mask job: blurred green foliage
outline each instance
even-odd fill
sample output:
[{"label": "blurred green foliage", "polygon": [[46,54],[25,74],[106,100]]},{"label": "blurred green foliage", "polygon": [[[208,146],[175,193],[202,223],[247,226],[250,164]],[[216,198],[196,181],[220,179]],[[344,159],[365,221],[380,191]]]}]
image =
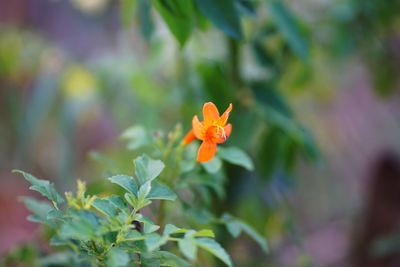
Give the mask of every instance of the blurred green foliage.
[{"label": "blurred green foliage", "polygon": [[[201,182],[213,189],[212,193],[199,192],[210,203],[215,203],[215,214],[227,211],[235,216],[248,218],[249,222],[277,244],[285,237],[296,240],[298,236],[287,205],[287,193],[294,184],[296,164],[304,159],[316,163],[323,161],[312,135],[298,119],[289,100],[320,75],[313,57],[322,50],[334,60],[358,53],[369,65],[374,78],[377,92],[383,95],[393,92],[398,82],[398,23],[399,1],[359,0],[335,1],[321,23],[329,23],[327,40],[318,40],[308,19],[298,15],[291,1],[257,0],[186,1],[182,0],[124,0],[109,4],[109,8],[118,7],[122,26],[120,47],[91,57],[79,58],[66,52],[58,45],[29,29],[2,26],[0,37],[0,133],[3,137],[0,141],[0,167],[10,169],[10,165],[26,169],[37,169],[55,179],[62,189],[71,189],[74,176],[91,176],[88,192],[98,193],[108,187],[99,177],[130,171],[129,159],[139,155],[134,151],[150,143],[153,128],[170,129],[180,120],[184,129],[190,128],[191,119],[205,101],[212,101],[222,108],[232,101],[234,108],[232,115],[233,131],[229,143],[247,151],[251,157],[242,164],[248,171],[229,164],[222,165],[219,158],[204,166],[210,173],[191,182]],[[90,157],[79,155],[79,135],[86,131],[83,126],[92,125],[95,129],[87,139],[101,138],[102,132],[111,128],[110,139],[117,140],[118,133],[132,125],[144,125],[131,128],[121,138],[129,138],[128,152],[114,142],[89,153]],[[240,266],[256,266],[260,260],[272,266],[277,265],[272,256],[251,257],[251,247]],[[231,224],[230,232],[247,231],[236,221]],[[229,177],[226,181],[214,173],[222,167]],[[220,149],[219,157],[226,160],[227,149]],[[196,213],[199,220],[206,218],[206,211]],[[105,120],[107,125],[101,128],[95,122]],[[306,267],[309,260],[305,252],[303,259]],[[10,259],[17,256],[22,250],[11,254]],[[224,237],[221,243],[230,242],[229,237]],[[251,158],[254,163],[254,173],[250,164]],[[305,251],[298,241],[299,250]],[[239,163],[231,158],[231,163]]]}]

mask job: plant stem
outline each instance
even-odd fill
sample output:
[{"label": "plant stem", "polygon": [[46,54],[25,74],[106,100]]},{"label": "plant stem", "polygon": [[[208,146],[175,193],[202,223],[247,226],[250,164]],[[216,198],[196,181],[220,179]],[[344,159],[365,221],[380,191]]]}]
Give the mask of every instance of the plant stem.
[{"label": "plant stem", "polygon": [[164,200],[161,200],[159,206],[157,221],[157,223],[162,229],[165,223],[166,208],[165,204],[166,204]]}]

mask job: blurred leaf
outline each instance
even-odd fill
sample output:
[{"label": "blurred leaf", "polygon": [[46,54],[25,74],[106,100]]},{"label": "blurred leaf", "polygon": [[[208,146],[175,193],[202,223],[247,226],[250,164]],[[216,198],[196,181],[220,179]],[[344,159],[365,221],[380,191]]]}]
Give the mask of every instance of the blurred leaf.
[{"label": "blurred leaf", "polygon": [[76,261],[77,256],[75,255],[70,251],[66,251],[64,252],[60,252],[54,253],[44,257],[41,257],[39,261],[39,266],[43,267],[60,266],[72,266],[78,263]]},{"label": "blurred leaf", "polygon": [[103,198],[104,199],[98,198],[97,198],[93,201],[92,206],[100,212],[109,217],[112,217],[117,215],[117,210],[113,204],[107,199]]},{"label": "blurred leaf", "polygon": [[185,0],[156,0],[152,2],[166,23],[168,27],[171,32],[179,42],[182,47],[189,37],[192,30],[193,24],[193,2]]},{"label": "blurred leaf", "polygon": [[130,150],[135,150],[139,148],[147,145],[151,143],[151,138],[146,130],[143,126],[139,125],[135,125],[127,129],[122,133],[121,138],[122,138],[128,141],[127,148]]},{"label": "blurred leaf", "polygon": [[138,185],[137,185],[135,180],[133,177],[126,175],[114,175],[116,176],[109,177],[110,182],[116,184],[120,186],[124,189],[133,194],[136,196],[138,192]]},{"label": "blurred leaf", "polygon": [[263,178],[266,180],[274,174],[275,170],[281,167],[282,159],[283,161],[282,154],[282,148],[283,142],[285,138],[285,134],[281,130],[276,127],[271,127],[268,131],[266,135],[263,136],[261,143],[259,147],[259,152],[258,156],[259,162],[258,170],[263,174]]},{"label": "blurred leaf", "polygon": [[252,161],[250,157],[242,150],[236,147],[229,147],[223,148],[221,147],[218,152],[219,156],[226,161],[235,165],[241,166],[245,168],[250,171],[254,170],[254,166]]},{"label": "blurred leaf", "polygon": [[114,207],[123,211],[127,208],[127,207],[123,200],[120,196],[112,195],[106,198]]},{"label": "blurred leaf", "polygon": [[146,182],[140,186],[137,196],[138,200],[141,201],[145,200],[150,192],[152,186],[150,181],[148,181]]},{"label": "blurred leaf", "polygon": [[41,180],[28,173],[18,170],[13,170],[14,173],[18,173],[22,174],[27,181],[31,183],[31,185],[29,189],[36,191],[40,193],[47,198],[52,201],[58,204],[64,203],[64,199],[59,195],[55,189],[53,184],[46,180]]},{"label": "blurred leaf", "polygon": [[197,245],[194,238],[190,236],[193,233],[188,233],[190,232],[186,233],[184,238],[178,241],[178,246],[182,254],[187,258],[193,261],[196,259],[197,251]]},{"label": "blurred leaf", "polygon": [[208,173],[212,174],[216,173],[221,169],[222,163],[219,157],[218,156],[214,156],[210,161],[201,163],[205,169]]},{"label": "blurred leaf", "polygon": [[246,234],[247,234],[261,247],[264,252],[268,252],[268,247],[266,239],[258,233],[250,226],[246,223],[242,221],[235,218],[228,214],[224,214],[222,218],[223,221],[225,221],[226,226],[230,234],[235,238],[237,238],[243,230]]},{"label": "blurred leaf", "polygon": [[177,197],[177,195],[167,186],[163,184],[159,183],[154,183],[153,182],[152,187],[148,195],[147,196],[148,199],[153,199],[166,200],[175,201]]},{"label": "blurred leaf", "polygon": [[209,238],[197,238],[199,239],[195,239],[197,245],[205,250],[206,250],[221,260],[227,265],[231,267],[233,265],[230,257],[226,252],[221,246],[221,245],[214,240]]},{"label": "blurred leaf", "polygon": [[186,261],[169,252],[165,251],[156,251],[152,256],[153,258],[157,258],[160,262],[160,266],[177,267],[190,267],[190,264]]},{"label": "blurred leaf", "polygon": [[255,40],[252,44],[252,51],[254,54],[254,56],[258,63],[263,66],[272,69],[274,74],[277,73],[278,69],[276,59],[273,53],[268,51],[267,49],[260,40]]},{"label": "blurred leaf", "polygon": [[135,172],[141,183],[143,183],[147,181],[151,181],[157,177],[162,171],[164,168],[164,163],[160,160],[154,160],[144,154],[134,160],[135,170]]},{"label": "blurred leaf", "polygon": [[110,267],[121,267],[126,266],[129,264],[130,260],[129,254],[123,250],[119,248],[112,248],[108,253],[107,266]]},{"label": "blurred leaf", "polygon": [[305,61],[309,58],[309,45],[301,32],[298,24],[295,19],[293,14],[289,10],[282,1],[274,0],[267,0],[268,5],[269,13],[275,23],[279,29],[281,33],[287,40],[289,45],[293,51],[300,58]]},{"label": "blurred leaf", "polygon": [[66,239],[75,239],[84,241],[96,238],[96,230],[99,225],[96,217],[92,213],[85,211],[80,211],[72,214],[70,220],[62,224],[59,234],[61,238]]},{"label": "blurred leaf", "polygon": [[195,0],[195,2],[200,11],[209,19],[213,22],[212,23],[226,34],[236,39],[242,39],[242,32],[240,22],[240,17],[236,9],[235,0],[221,0],[217,1],[211,0]]},{"label": "blurred leaf", "polygon": [[168,239],[165,238],[156,233],[152,233],[148,235],[146,235],[145,239],[145,243],[148,251],[150,252],[156,250],[162,245],[166,243]]},{"label": "blurred leaf", "polygon": [[266,82],[256,82],[251,85],[251,88],[257,101],[258,102],[265,107],[270,108],[283,116],[290,118],[293,116],[292,112],[288,104],[285,99],[278,90],[273,87],[275,86]]},{"label": "blurred leaf", "polygon": [[25,206],[34,214],[29,216],[29,220],[35,222],[45,224],[52,226],[52,223],[48,221],[47,216],[48,213],[53,210],[53,207],[47,202],[35,200],[34,198],[26,197],[21,198],[21,199],[25,205]]},{"label": "blurred leaf", "polygon": [[161,227],[155,224],[148,218],[144,216],[139,216],[141,217],[136,218],[136,220],[143,223],[143,232],[144,234],[148,234],[152,233],[156,231]]},{"label": "blurred leaf", "polygon": [[206,229],[201,230],[197,231],[194,235],[196,237],[209,237],[214,238],[215,236],[214,232],[212,230]]},{"label": "blurred leaf", "polygon": [[254,17],[258,14],[256,14],[255,4],[254,6],[255,2],[254,0],[236,0],[235,3],[237,7],[237,9],[247,15]]},{"label": "blurred leaf", "polygon": [[151,40],[150,39],[154,30],[154,23],[151,14],[151,5],[150,1],[146,0],[138,0],[137,3],[138,7],[137,12],[137,16],[139,20],[140,24],[140,28],[142,36],[147,40]]}]

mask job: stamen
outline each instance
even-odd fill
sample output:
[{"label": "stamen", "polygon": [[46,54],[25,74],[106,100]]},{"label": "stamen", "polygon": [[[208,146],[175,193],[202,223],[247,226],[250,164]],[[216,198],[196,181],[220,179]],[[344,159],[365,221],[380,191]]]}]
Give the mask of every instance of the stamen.
[{"label": "stamen", "polygon": [[219,130],[221,130],[222,134],[221,135],[224,140],[226,140],[227,139],[225,131],[223,127],[218,125],[216,126],[217,128],[217,135],[219,135]]}]

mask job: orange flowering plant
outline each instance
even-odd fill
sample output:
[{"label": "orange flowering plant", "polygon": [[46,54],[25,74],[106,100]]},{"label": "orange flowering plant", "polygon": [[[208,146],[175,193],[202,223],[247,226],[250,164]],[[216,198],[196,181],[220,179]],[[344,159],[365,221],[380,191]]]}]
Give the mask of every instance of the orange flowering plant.
[{"label": "orange flowering plant", "polygon": [[203,141],[199,148],[197,156],[197,160],[200,162],[206,162],[212,159],[215,154],[217,150],[217,145],[225,142],[230,135],[232,130],[232,124],[227,124],[230,112],[232,111],[232,104],[230,104],[226,111],[220,116],[217,107],[211,102],[206,102],[203,107],[203,117],[204,121],[200,122],[196,114],[192,120],[192,129],[188,132],[183,141],[184,144],[188,144],[197,138],[197,139]]},{"label": "orange flowering plant", "polygon": [[[232,108],[232,103],[221,116],[213,103],[208,102],[203,105],[203,122],[194,116],[192,122],[192,129],[184,137],[180,125],[166,135],[159,131],[149,131],[141,126],[135,126],[128,129],[121,135],[127,142],[128,151],[135,157],[133,171],[127,170],[121,174],[121,170],[106,169],[108,181],[116,186],[109,192],[101,192],[97,195],[87,195],[86,184],[78,180],[77,193],[66,193],[64,197],[57,192],[54,185],[48,181],[39,179],[28,173],[19,171],[32,186],[30,188],[38,192],[50,201],[41,201],[28,197],[22,199],[33,215],[28,219],[42,224],[51,229],[53,235],[50,243],[64,248],[66,266],[157,266],[209,266],[213,259],[206,255],[198,256],[197,249],[204,249],[229,266],[234,266],[231,258],[218,241],[219,237],[214,234],[214,228],[222,224],[235,239],[242,231],[252,237],[265,252],[267,245],[265,238],[245,222],[227,213],[216,212],[212,202],[216,198],[224,199],[225,193],[224,182],[228,179],[223,167],[223,161],[241,166],[249,170],[253,169],[252,161],[246,153],[235,147],[220,148],[217,153],[217,145],[226,142],[232,131],[232,125],[227,122]],[[196,139],[202,142],[199,147],[192,141]],[[177,242],[177,246],[166,245]]]}]

